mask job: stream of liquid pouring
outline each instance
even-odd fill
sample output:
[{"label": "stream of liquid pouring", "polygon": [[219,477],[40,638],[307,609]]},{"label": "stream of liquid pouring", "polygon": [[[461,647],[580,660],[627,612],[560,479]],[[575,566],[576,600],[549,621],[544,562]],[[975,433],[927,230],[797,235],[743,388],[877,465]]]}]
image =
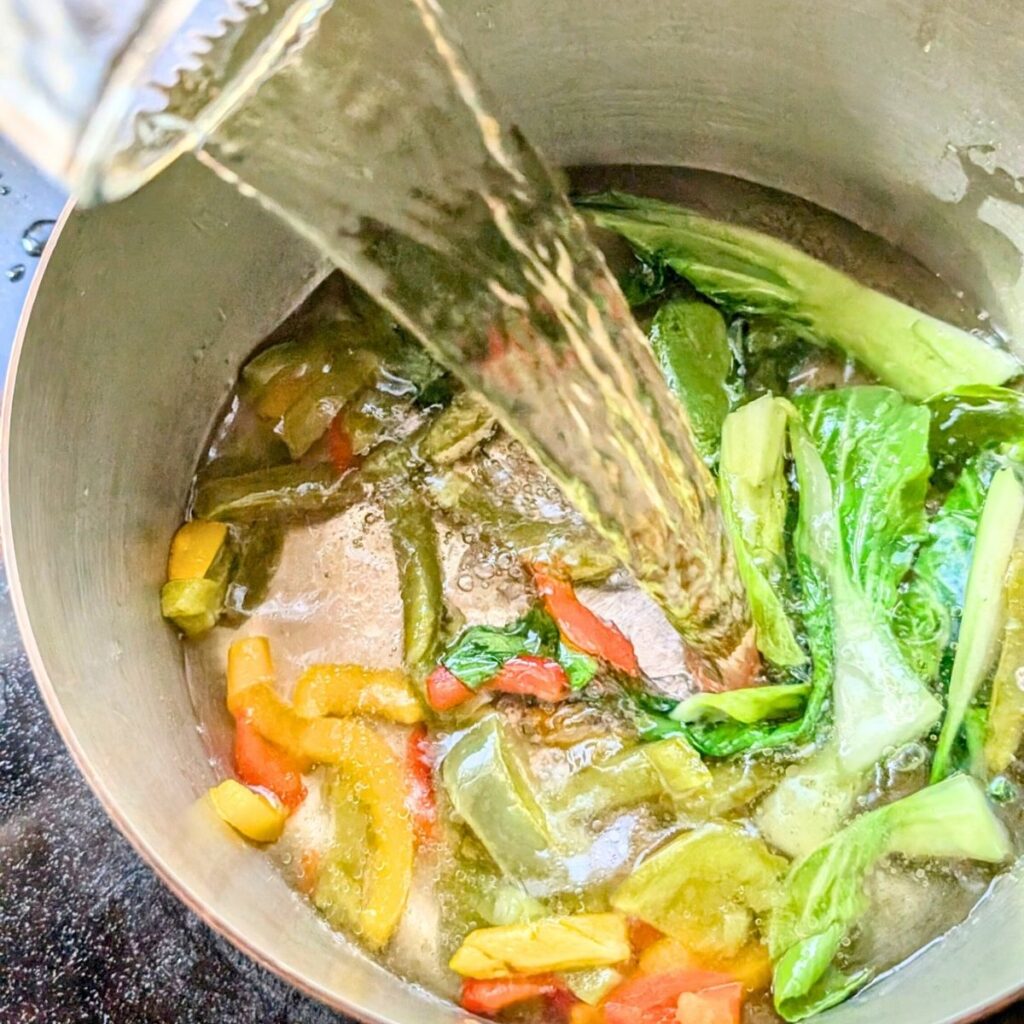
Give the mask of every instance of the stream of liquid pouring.
[{"label": "stream of liquid pouring", "polygon": [[471,389],[485,397],[504,427],[527,447],[661,605],[685,638],[714,658],[733,651],[746,628],[743,596],[719,514],[712,477],[696,452],[686,418],[662,381],[654,360],[603,260],[555,180],[526,142],[492,117],[433,0],[319,0],[310,9],[279,68],[210,137],[199,159],[298,230],[386,307]]}]

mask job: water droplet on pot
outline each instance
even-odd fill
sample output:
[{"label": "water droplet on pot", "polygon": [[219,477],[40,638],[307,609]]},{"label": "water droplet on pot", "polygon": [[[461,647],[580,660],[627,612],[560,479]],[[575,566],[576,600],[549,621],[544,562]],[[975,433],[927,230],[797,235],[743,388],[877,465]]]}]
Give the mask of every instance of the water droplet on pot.
[{"label": "water droplet on pot", "polygon": [[55,222],[50,219],[43,219],[33,222],[23,233],[21,243],[24,250],[31,257],[38,258],[42,253],[50,237]]},{"label": "water droplet on pot", "polygon": [[26,269],[24,264],[17,264],[12,266],[6,271],[6,275],[9,281],[14,282],[20,281],[25,275]]}]

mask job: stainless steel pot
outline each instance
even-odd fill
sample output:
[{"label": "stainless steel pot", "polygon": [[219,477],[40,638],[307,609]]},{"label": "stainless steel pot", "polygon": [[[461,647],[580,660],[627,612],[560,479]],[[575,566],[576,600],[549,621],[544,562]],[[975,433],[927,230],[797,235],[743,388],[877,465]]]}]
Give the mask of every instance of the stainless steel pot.
[{"label": "stainless steel pot", "polygon": [[[187,481],[207,432],[243,356],[325,272],[314,253],[191,160],[182,161],[132,200],[105,209],[66,214],[26,313],[4,406],[3,537],[13,593],[32,664],[57,725],[112,817],[180,897],[238,945],[300,987],[365,1021],[446,1024],[467,1016],[399,983],[335,936],[286,887],[261,853],[232,837],[195,802],[217,778],[186,689],[177,642],[160,618],[157,599],[168,539],[179,519]],[[979,297],[1010,332],[1024,339],[1024,186],[1015,174],[1024,169],[1024,7],[1016,0],[517,0],[448,0],[477,67],[513,116],[556,163],[624,162],[686,164],[731,172],[813,199],[900,244]],[[1008,999],[1024,984],[1024,870],[1017,868],[965,926],[828,1018],[836,1024],[885,1021],[920,1024],[969,1019]]]}]

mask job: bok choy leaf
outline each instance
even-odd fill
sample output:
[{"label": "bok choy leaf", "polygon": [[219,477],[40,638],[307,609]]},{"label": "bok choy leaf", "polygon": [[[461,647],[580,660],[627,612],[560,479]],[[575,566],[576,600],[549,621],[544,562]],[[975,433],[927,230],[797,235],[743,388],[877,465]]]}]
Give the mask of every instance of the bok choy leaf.
[{"label": "bok choy leaf", "polygon": [[818,344],[834,344],[859,361],[883,381],[915,399],[926,399],[942,390],[974,384],[999,385],[1022,372],[1018,361],[1007,352],[993,347],[969,333],[868,288],[792,246],[757,231],[713,220],[673,204],[614,192],[581,198],[576,202],[599,226],[622,234],[644,261],[664,264],[688,280],[699,291],[730,312],[770,316],[796,331],[803,339]]},{"label": "bok choy leaf", "polygon": [[766,395],[734,411],[725,419],[722,434],[719,480],[723,513],[751,610],[758,648],[770,662],[783,668],[804,664],[806,656],[798,643],[785,606],[786,564],[784,535],[788,495],[784,472],[787,421],[792,407],[787,402]]},{"label": "bok choy leaf", "polygon": [[989,805],[979,784],[968,776],[957,776],[861,816],[792,868],[785,882],[783,896],[770,920],[769,946],[774,965],[774,996],[776,1009],[786,1021],[798,1021],[837,1004],[868,982],[877,970],[871,963],[848,970],[835,962],[848,936],[869,907],[866,878],[885,856],[896,853],[911,859],[942,858],[1002,862],[1013,853],[1007,833]]},{"label": "bok choy leaf", "polygon": [[716,308],[701,300],[678,298],[662,303],[654,316],[649,333],[650,343],[669,388],[686,409],[701,455],[712,460],[717,453],[723,423],[730,409],[731,399],[728,381],[733,362],[724,318]]},{"label": "bok choy leaf", "polygon": [[1004,579],[1010,564],[1024,512],[1024,489],[1012,468],[1008,466],[999,470],[993,478],[982,510],[967,587],[957,648],[951,674],[946,711],[932,765],[932,781],[937,782],[950,773],[953,749],[970,705],[991,667],[1005,619]]},{"label": "bok choy leaf", "polygon": [[815,669],[832,665],[832,731],[824,748],[804,766],[797,766],[766,800],[758,812],[759,825],[770,842],[788,853],[803,854],[837,829],[864,784],[866,771],[888,750],[922,736],[938,719],[942,706],[907,664],[889,622],[902,581],[925,529],[924,503],[930,467],[927,449],[929,414],[886,387],[857,387],[806,396],[797,403],[802,420],[791,423],[791,439],[800,489],[800,512],[794,542]]}]

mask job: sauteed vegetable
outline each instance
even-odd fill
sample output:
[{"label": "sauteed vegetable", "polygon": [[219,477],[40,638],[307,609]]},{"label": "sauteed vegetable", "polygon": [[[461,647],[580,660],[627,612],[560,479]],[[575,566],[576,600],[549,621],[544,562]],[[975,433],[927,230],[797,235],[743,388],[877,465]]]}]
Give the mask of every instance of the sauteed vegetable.
[{"label": "sauteed vegetable", "polygon": [[1015,850],[1024,712],[1024,396],[1014,388],[1022,368],[1006,348],[886,297],[776,239],[655,200],[611,192],[581,199],[580,212],[632,247],[621,281],[670,388],[687,412],[702,454],[717,479],[721,509],[749,602],[751,635],[713,672],[680,639],[583,520],[475,399],[354,287],[332,278],[249,360],[195,480],[185,522],[172,539],[161,611],[185,636],[194,683],[222,688],[226,719],[210,732],[230,738],[233,753],[209,798],[221,819],[246,840],[265,845],[328,921],[395,969],[487,1017],[575,1024],[717,1024],[806,1018],[840,1002],[961,919]]}]

